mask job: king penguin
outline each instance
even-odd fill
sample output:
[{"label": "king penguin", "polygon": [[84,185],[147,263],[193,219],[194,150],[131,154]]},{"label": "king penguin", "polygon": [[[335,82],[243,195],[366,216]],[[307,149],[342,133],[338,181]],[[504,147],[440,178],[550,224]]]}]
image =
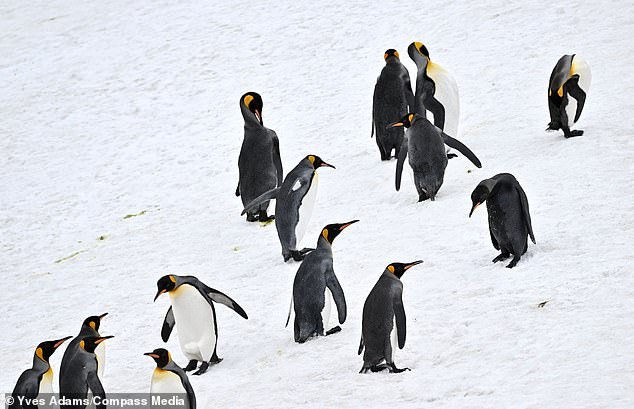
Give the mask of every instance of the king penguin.
[{"label": "king penguin", "polygon": [[403,126],[407,128],[397,162],[395,183],[396,191],[400,190],[402,172],[405,158],[409,156],[409,163],[413,170],[415,184],[419,197],[419,202],[429,199],[434,201],[437,193],[443,183],[445,170],[448,162],[444,147],[446,145],[456,149],[468,158],[472,163],[481,169],[481,163],[472,151],[460,142],[448,135],[419,114],[407,114],[399,121],[389,126],[398,127]]},{"label": "king penguin", "polygon": [[318,176],[317,169],[321,167],[335,167],[323,161],[318,155],[308,155],[286,176],[281,187],[270,190],[249,203],[242,212],[243,214],[256,208],[262,203],[271,199],[276,198],[276,205],[275,209],[276,219],[275,223],[282,249],[282,255],[285,262],[292,258],[296,261],[301,261],[306,253],[313,249],[306,249],[298,250],[297,247],[303,237],[312,212],[317,193],[318,183]]},{"label": "king penguin", "polygon": [[551,122],[548,125],[547,130],[557,130],[562,129],[566,138],[583,135],[583,130],[571,130],[571,128],[578,120],[584,107],[587,93],[588,93],[591,81],[591,72],[589,66],[585,60],[577,54],[565,55],[561,57],[552,71],[549,82],[548,95],[548,102]]},{"label": "king penguin", "polygon": [[407,70],[400,60],[398,51],[389,48],[384,54],[385,65],[378,78],[374,89],[373,102],[373,122],[372,135],[376,134],[376,142],[380,152],[381,160],[390,160],[393,148],[395,152],[397,158],[401,146],[404,132],[399,128],[387,128],[387,125],[414,109],[414,96],[412,92],[409,74]]},{"label": "king penguin", "polygon": [[56,340],[42,342],[36,348],[33,358],[33,363],[32,368],[26,370],[20,375],[12,393],[13,403],[8,405],[9,409],[15,409],[30,408],[37,406],[26,402],[23,399],[37,399],[39,394],[52,394],[53,390],[52,386],[53,372],[49,359],[59,346],[72,337],[70,336]]},{"label": "king penguin", "polygon": [[505,260],[513,253],[513,260],[506,266],[512,269],[527,251],[529,234],[533,244],[535,240],[532,228],[528,202],[525,192],[515,177],[508,173],[502,173],[480,182],[471,194],[472,206],[469,217],[478,206],[486,201],[490,235],[494,248],[502,252],[491,261],[494,263]]},{"label": "king penguin", "polygon": [[206,372],[210,365],[219,363],[222,359],[217,356],[217,323],[214,302],[221,303],[233,310],[245,319],[249,319],[247,314],[233,299],[219,291],[209,287],[193,276],[166,275],[158,280],[157,285],[158,289],[154,301],[163,293],[169,293],[171,305],[164,319],[161,334],[163,341],[167,342],[175,324],[176,326],[180,345],[183,353],[190,361],[184,371],[191,371],[197,368],[198,360],[202,362],[200,368],[193,375],[200,375]]},{"label": "king penguin", "polygon": [[402,297],[403,285],[400,279],[406,270],[423,262],[420,260],[409,263],[393,263],[388,265],[369,294],[364,304],[362,318],[362,333],[358,352],[359,356],[365,349],[363,357],[364,363],[359,373],[366,373],[370,370],[376,372],[386,369],[394,373],[400,373],[410,368],[397,368],[394,362],[394,353],[398,344],[399,349],[404,348],[406,337],[406,317]]},{"label": "king penguin", "polygon": [[[87,336],[79,341],[79,349],[68,362],[66,366],[60,369],[60,375],[59,379],[60,389],[60,398],[66,401],[76,399],[86,400],[89,390],[94,397],[99,399],[102,403],[96,405],[96,409],[105,409],[106,405],[103,402],[107,397],[97,371],[97,359],[95,353],[97,346],[108,339],[113,338],[113,336],[96,337],[92,336]],[[60,409],[84,409],[87,405],[66,404],[62,403]]]},{"label": "king penguin", "polygon": [[[99,331],[101,320],[105,318],[109,313],[105,313],[98,316],[90,316],[83,321],[79,334],[70,342],[64,353],[61,365],[61,370],[65,370],[65,368],[72,359],[72,357],[79,349],[79,344],[82,339],[88,336],[98,337],[100,336]],[[105,369],[106,353],[105,343],[99,343],[95,351],[95,354],[97,358],[98,366],[98,374],[100,378],[102,377]]]},{"label": "king penguin", "polygon": [[[452,76],[440,65],[431,61],[428,50],[425,45],[420,42],[412,42],[408,48],[408,54],[417,66],[417,72],[414,108],[410,112],[416,113],[426,118],[429,111],[433,116],[433,124],[449,135],[456,137],[458,133],[459,115],[459,94],[456,82]],[[455,157],[455,154],[448,153],[449,158]]]},{"label": "king penguin", "polygon": [[[239,179],[236,196],[240,196],[244,206],[263,193],[282,184],[283,174],[278,135],[274,131],[263,126],[262,109],[263,105],[261,96],[254,92],[249,92],[240,97],[240,107],[244,120],[244,138],[238,161]],[[247,220],[264,222],[272,219],[275,216],[267,216],[269,201],[261,203],[258,207],[247,213]]]},{"label": "king penguin", "polygon": [[164,394],[163,398],[169,399],[174,394],[178,394],[187,399],[184,406],[179,405],[179,408],[192,409],[196,409],[196,398],[192,387],[185,371],[172,360],[171,355],[166,349],[158,348],[153,351],[143,354],[154,359],[156,364],[151,381],[150,393],[159,395]]},{"label": "king penguin", "polygon": [[[295,312],[294,331],[294,341],[302,344],[310,337],[314,335],[320,336],[324,334],[324,328],[328,327],[332,297],[337,307],[339,324],[345,323],[347,311],[344,293],[334,272],[332,246],[335,238],[345,229],[359,220],[354,220],[347,223],[339,224],[330,224],[324,227],[318,239],[316,249],[305,256],[296,274],[293,285],[293,291],[292,304]],[[338,326],[327,331],[327,335],[340,331],[342,329]],[[290,309],[287,324],[290,318]]]}]

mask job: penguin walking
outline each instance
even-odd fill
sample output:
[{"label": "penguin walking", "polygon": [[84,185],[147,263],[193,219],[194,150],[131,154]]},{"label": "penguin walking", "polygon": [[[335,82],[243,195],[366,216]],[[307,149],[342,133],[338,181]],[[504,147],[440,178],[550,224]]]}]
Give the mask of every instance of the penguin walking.
[{"label": "penguin walking", "polygon": [[[426,118],[428,110],[433,116],[433,124],[449,135],[458,136],[459,112],[459,93],[456,81],[442,66],[431,61],[428,50],[425,45],[420,42],[412,42],[408,48],[408,54],[417,66],[417,72],[414,105],[410,112],[416,113]],[[447,153],[448,158],[457,157],[452,153]]]},{"label": "penguin walking", "polygon": [[388,49],[383,56],[386,64],[378,78],[374,89],[373,102],[373,122],[372,135],[376,134],[376,141],[383,161],[390,160],[393,148],[397,159],[402,142],[404,131],[399,128],[387,128],[388,124],[392,123],[395,118],[400,118],[414,108],[414,96],[412,92],[409,74],[404,65],[400,62],[399,53],[393,49]]},{"label": "penguin walking", "polygon": [[404,347],[406,338],[406,318],[402,298],[403,285],[401,281],[402,274],[410,268],[423,262],[421,259],[410,263],[393,263],[388,265],[369,294],[364,304],[362,319],[362,333],[358,352],[359,356],[365,349],[363,357],[364,363],[359,373],[376,372],[386,369],[393,373],[400,373],[410,368],[397,368],[394,362],[394,355],[397,345],[400,350]]},{"label": "penguin walking", "polygon": [[[244,206],[263,193],[282,184],[283,172],[278,137],[275,131],[264,127],[262,116],[262,98],[258,93],[249,92],[240,97],[240,107],[244,120],[244,138],[238,161],[239,173],[239,180],[235,195],[240,196]],[[258,221],[265,222],[271,220],[275,216],[267,216],[269,201],[265,201],[251,211],[247,212],[247,221]]]},{"label": "penguin walking", "polygon": [[407,128],[397,162],[395,183],[397,192],[400,188],[403,166],[406,157],[409,157],[409,163],[414,173],[414,181],[419,197],[419,202],[429,199],[434,201],[437,193],[443,183],[445,171],[448,161],[444,148],[445,144],[456,149],[468,158],[472,163],[481,169],[481,163],[472,151],[460,142],[448,135],[419,114],[408,114],[399,121],[389,126],[398,127],[403,126]]},{"label": "penguin walking", "polygon": [[[67,365],[73,360],[72,356],[80,350],[79,344],[82,339],[88,336],[96,337],[100,336],[99,331],[101,320],[105,318],[109,313],[105,313],[98,316],[90,316],[83,321],[79,334],[70,342],[64,353],[60,369],[65,370]],[[97,358],[98,366],[98,376],[102,378],[105,368],[106,352],[105,343],[99,343],[94,351]]]},{"label": "penguin walking", "polygon": [[196,369],[199,360],[203,363],[194,375],[200,375],[206,372],[210,365],[219,363],[222,359],[217,356],[217,340],[218,330],[214,302],[221,303],[233,310],[245,319],[249,319],[247,314],[235,301],[225,294],[206,285],[193,276],[166,275],[159,279],[157,283],[158,288],[154,301],[163,293],[169,293],[171,305],[164,319],[161,334],[163,341],[167,342],[175,325],[177,326],[178,337],[182,352],[190,360],[184,371],[190,371]]},{"label": "penguin walking", "polygon": [[12,393],[13,403],[8,405],[8,409],[18,409],[35,407],[38,406],[32,402],[37,399],[39,394],[53,394],[52,384],[53,378],[53,371],[49,359],[59,346],[72,337],[69,336],[64,338],[56,340],[42,342],[36,348],[33,358],[33,364],[31,368],[26,370],[20,375]]},{"label": "penguin walking", "polygon": [[531,242],[535,243],[531,222],[527,197],[522,187],[513,175],[508,173],[502,173],[480,182],[471,194],[472,206],[469,217],[478,206],[486,201],[490,235],[494,248],[502,252],[491,261],[494,263],[505,260],[512,254],[514,259],[506,266],[512,269],[528,249],[528,237],[530,234]]},{"label": "penguin walking", "polygon": [[336,168],[324,161],[317,155],[308,155],[288,174],[279,188],[273,189],[263,194],[244,207],[242,214],[249,212],[258,207],[262,203],[271,199],[276,198],[275,214],[276,218],[276,227],[282,248],[282,255],[285,262],[292,258],[296,261],[301,261],[306,253],[313,249],[296,250],[298,245],[302,239],[313,209],[318,187],[318,176],[317,169],[321,167]]},{"label": "penguin walking", "polygon": [[[345,229],[359,220],[355,220],[342,224],[330,224],[324,227],[318,239],[317,246],[315,250],[306,255],[299,268],[294,279],[292,303],[295,312],[294,331],[294,341],[302,344],[310,337],[314,335],[320,336],[324,334],[324,328],[328,328],[331,306],[331,298],[333,298],[338,310],[338,319],[340,324],[344,324],[347,313],[345,297],[334,271],[333,263],[332,244],[335,238]],[[338,332],[342,329],[338,326],[327,331],[327,335]],[[290,309],[286,325],[290,318]]]},{"label": "penguin walking", "polygon": [[187,400],[184,406],[178,406],[187,409],[196,409],[196,398],[192,387],[185,371],[172,360],[171,355],[166,349],[158,348],[153,351],[143,354],[154,359],[156,364],[151,381],[150,393],[159,395],[163,394],[167,395],[166,398],[170,397],[174,394],[180,394],[186,396]]},{"label": "penguin walking", "polygon": [[548,92],[548,102],[551,121],[546,129],[547,131],[562,129],[566,138],[574,137],[583,135],[583,130],[571,130],[572,126],[578,121],[584,107],[587,93],[588,93],[591,81],[591,72],[588,64],[583,58],[575,54],[563,56],[559,59],[550,76]]},{"label": "penguin walking", "polygon": [[[60,398],[65,401],[71,401],[79,399],[87,399],[89,390],[95,398],[99,398],[95,409],[106,409],[106,405],[102,402],[106,399],[106,394],[98,374],[98,364],[95,352],[98,345],[108,339],[113,338],[113,336],[96,337],[92,336],[87,336],[79,341],[79,349],[68,362],[66,366],[60,369],[59,383],[60,387]],[[72,404],[61,404],[61,409],[84,409],[88,405],[78,405],[74,403]]]}]

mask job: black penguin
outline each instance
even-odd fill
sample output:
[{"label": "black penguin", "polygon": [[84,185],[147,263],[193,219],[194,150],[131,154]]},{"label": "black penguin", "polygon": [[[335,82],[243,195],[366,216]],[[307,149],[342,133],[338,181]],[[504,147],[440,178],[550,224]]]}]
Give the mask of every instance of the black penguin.
[{"label": "black penguin", "polygon": [[471,194],[472,206],[469,217],[477,207],[485,201],[487,206],[489,227],[492,243],[495,248],[502,253],[493,259],[494,263],[505,260],[512,254],[514,259],[506,266],[510,268],[514,267],[528,248],[528,235],[535,244],[535,240],[532,228],[528,202],[526,195],[519,183],[513,175],[506,173],[502,173],[481,181]]},{"label": "black penguin", "polygon": [[[249,92],[240,97],[240,107],[244,120],[244,138],[238,161],[239,173],[239,181],[235,196],[241,196],[242,204],[246,205],[266,191],[281,185],[283,176],[282,164],[280,156],[279,141],[277,135],[274,131],[263,126],[262,113],[262,99],[260,95],[254,92]],[[266,201],[247,213],[247,221],[266,221],[270,220],[275,216],[267,217],[267,211],[270,201]]]},{"label": "black penguin", "polygon": [[373,121],[372,136],[376,131],[376,140],[382,160],[390,160],[393,148],[395,152],[397,158],[401,146],[404,132],[399,128],[387,128],[387,125],[393,122],[395,118],[400,118],[408,112],[408,108],[413,111],[414,97],[412,92],[409,74],[406,68],[400,61],[398,51],[389,48],[384,55],[386,65],[382,70],[374,89],[373,102]]},{"label": "black penguin", "polygon": [[590,86],[591,80],[591,74],[589,66],[584,59],[577,55],[565,55],[560,58],[553,70],[549,79],[548,98],[548,102],[551,121],[548,125],[547,130],[555,130],[562,129],[566,138],[583,135],[583,131],[570,129],[578,120],[584,107],[586,96]]}]

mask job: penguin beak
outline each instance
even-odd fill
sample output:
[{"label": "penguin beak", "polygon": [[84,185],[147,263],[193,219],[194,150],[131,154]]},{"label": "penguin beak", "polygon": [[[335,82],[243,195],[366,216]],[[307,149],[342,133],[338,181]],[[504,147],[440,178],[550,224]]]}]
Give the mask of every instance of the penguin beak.
[{"label": "penguin beak", "polygon": [[339,231],[343,231],[346,228],[355,223],[359,221],[360,220],[355,220],[351,221],[343,225],[339,228]]},{"label": "penguin beak", "polygon": [[159,356],[158,355],[153,353],[154,352],[147,352],[149,353],[144,353],[145,356],[147,356],[151,357],[155,359],[159,359]]},{"label": "penguin beak", "polygon": [[161,295],[167,291],[164,289],[158,291],[154,298],[154,302],[155,302],[157,298]]},{"label": "penguin beak", "polygon": [[56,349],[61,345],[67,340],[73,337],[71,336],[70,336],[57,340],[53,346],[54,349]]},{"label": "penguin beak", "polygon": [[105,336],[103,337],[99,337],[95,342],[96,346],[97,345],[103,342],[108,339],[113,338],[115,337],[113,336]]},{"label": "penguin beak", "polygon": [[404,126],[403,122],[396,122],[391,124],[390,124],[386,126],[386,129],[388,129],[392,127],[400,127]]},{"label": "penguin beak", "polygon": [[324,162],[321,165],[320,163],[320,167],[329,167],[335,169],[336,169],[335,166],[332,165]]},{"label": "penguin beak", "polygon": [[107,316],[108,314],[107,312],[97,317],[100,319],[101,320]]},{"label": "penguin beak", "polygon": [[472,215],[472,214],[477,207],[481,205],[481,202],[477,202],[479,203],[475,203],[472,207],[471,212],[470,210],[469,217],[473,216]]},{"label": "penguin beak", "polygon": [[260,123],[262,125],[263,125],[263,121],[262,120],[260,111],[257,108],[256,110],[255,108],[254,113],[256,117]]},{"label": "penguin beak", "polygon": [[423,263],[423,260],[417,260],[417,261],[407,264],[404,268],[405,272],[406,271],[410,268],[416,265]]}]

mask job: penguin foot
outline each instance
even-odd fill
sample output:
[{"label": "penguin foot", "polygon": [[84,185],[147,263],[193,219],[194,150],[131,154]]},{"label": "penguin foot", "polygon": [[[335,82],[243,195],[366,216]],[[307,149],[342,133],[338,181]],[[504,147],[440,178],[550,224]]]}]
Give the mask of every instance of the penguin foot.
[{"label": "penguin foot", "polygon": [[264,210],[260,210],[259,215],[258,213],[258,218],[260,222],[267,222],[271,221],[275,219],[275,216],[273,215],[267,216],[267,212]]},{"label": "penguin foot", "polygon": [[583,135],[584,133],[584,131],[582,130],[573,130],[566,134],[565,132],[564,136],[567,138],[569,138]]},{"label": "penguin foot", "polygon": [[[291,250],[289,259],[290,257],[292,257],[294,261],[302,261],[304,258],[304,253],[300,252],[302,251],[295,250]],[[287,259],[285,255],[285,261],[289,260]]]},{"label": "penguin foot", "polygon": [[503,261],[509,258],[510,256],[510,254],[509,253],[505,253],[503,252],[492,260],[493,263],[496,263],[500,261]]},{"label": "penguin foot", "polygon": [[223,359],[218,357],[215,352],[214,353],[209,362],[210,365],[212,365],[220,363]]},{"label": "penguin foot", "polygon": [[515,267],[519,260],[520,260],[520,256],[514,256],[511,262],[505,267],[510,268],[511,268]]},{"label": "penguin foot", "polygon": [[208,371],[209,365],[209,363],[207,362],[203,362],[198,370],[199,371],[194,372],[193,375],[201,375]]},{"label": "penguin foot", "polygon": [[375,365],[369,368],[373,373],[379,372],[389,368],[387,364],[378,364],[380,365]]},{"label": "penguin foot", "polygon": [[313,251],[314,250],[316,249],[312,248],[304,248],[299,252],[303,255],[305,255]]},{"label": "penguin foot", "polygon": [[255,215],[251,213],[247,213],[246,220],[249,222],[254,222],[258,221],[258,217]]},{"label": "penguin foot", "polygon": [[392,364],[389,364],[390,372],[393,373],[401,373],[405,371],[411,371],[411,369],[409,368],[397,368],[394,363],[390,363]]},{"label": "penguin foot", "polygon": [[326,332],[326,336],[338,333],[339,332],[342,330],[340,326],[335,326]]},{"label": "penguin foot", "polygon": [[447,155],[447,159],[450,159],[458,157],[458,155],[453,153],[448,153]]},{"label": "penguin foot", "polygon": [[184,369],[185,372],[187,372],[195,370],[197,366],[198,361],[196,360],[190,360],[188,364]]}]

